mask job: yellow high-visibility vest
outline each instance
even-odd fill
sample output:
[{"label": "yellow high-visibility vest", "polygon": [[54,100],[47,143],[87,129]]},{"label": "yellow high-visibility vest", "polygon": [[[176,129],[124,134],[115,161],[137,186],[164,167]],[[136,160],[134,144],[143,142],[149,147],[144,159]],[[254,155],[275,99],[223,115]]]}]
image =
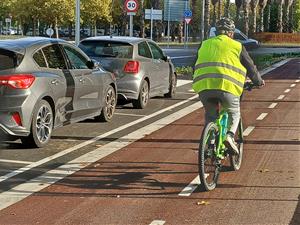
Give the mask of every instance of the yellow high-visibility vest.
[{"label": "yellow high-visibility vest", "polygon": [[222,90],[231,93],[236,96],[240,96],[242,94],[247,72],[246,68],[241,64],[240,60],[240,56],[242,49],[242,44],[230,38],[226,35],[220,35],[213,38],[211,38],[203,42],[198,52],[198,57],[197,61],[195,65],[195,71],[193,77],[193,90],[198,93],[204,90]]}]

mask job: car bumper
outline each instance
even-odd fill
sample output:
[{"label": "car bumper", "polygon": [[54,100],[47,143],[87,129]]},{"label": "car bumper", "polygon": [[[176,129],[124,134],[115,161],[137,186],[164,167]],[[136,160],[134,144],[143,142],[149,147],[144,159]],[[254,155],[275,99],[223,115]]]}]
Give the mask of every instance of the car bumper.
[{"label": "car bumper", "polygon": [[[0,128],[1,132],[7,135],[12,136],[27,136],[30,134],[30,130],[33,110],[35,105],[37,101],[36,97],[28,91],[12,95],[4,96],[0,96],[0,100],[1,104],[0,109]],[[21,119],[21,126],[18,125],[14,120],[12,116],[14,113],[18,113]]]},{"label": "car bumper", "polygon": [[118,79],[117,77],[117,82],[118,98],[123,99],[129,100],[132,99],[138,99],[139,94],[139,90],[141,82],[141,77],[138,73],[137,75],[128,74]]}]

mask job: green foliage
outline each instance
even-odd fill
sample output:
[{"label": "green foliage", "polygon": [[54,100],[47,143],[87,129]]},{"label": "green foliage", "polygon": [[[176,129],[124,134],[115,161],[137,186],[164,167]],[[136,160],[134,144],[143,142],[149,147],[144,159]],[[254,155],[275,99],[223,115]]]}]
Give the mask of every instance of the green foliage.
[{"label": "green foliage", "polygon": [[193,73],[193,68],[190,66],[183,67],[185,66],[181,67],[176,67],[175,69],[177,74],[180,75],[192,75]]},{"label": "green foliage", "polygon": [[295,4],[291,7],[293,7],[292,10],[294,10],[295,14],[294,12],[293,24],[292,22],[293,29],[294,31],[299,32],[300,32],[300,1],[298,0],[294,0],[295,2]]}]

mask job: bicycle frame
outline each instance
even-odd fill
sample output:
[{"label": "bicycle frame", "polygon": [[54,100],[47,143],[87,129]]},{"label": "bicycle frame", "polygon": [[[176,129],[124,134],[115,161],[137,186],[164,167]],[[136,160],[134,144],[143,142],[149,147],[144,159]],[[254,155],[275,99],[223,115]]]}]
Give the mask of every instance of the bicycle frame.
[{"label": "bicycle frame", "polygon": [[225,109],[220,111],[218,119],[215,122],[215,123],[218,127],[219,130],[218,141],[216,148],[216,156],[219,158],[224,158],[225,152],[226,147],[225,146],[223,143],[226,137],[227,130],[228,114]]}]

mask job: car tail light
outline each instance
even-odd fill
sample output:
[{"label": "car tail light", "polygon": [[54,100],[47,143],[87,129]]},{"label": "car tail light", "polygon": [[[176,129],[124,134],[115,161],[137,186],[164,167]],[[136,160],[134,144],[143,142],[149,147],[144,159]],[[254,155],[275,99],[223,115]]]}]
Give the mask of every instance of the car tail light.
[{"label": "car tail light", "polygon": [[18,126],[22,126],[21,118],[19,113],[17,112],[16,112],[12,114],[12,117],[14,121],[15,121]]},{"label": "car tail light", "polygon": [[139,71],[139,62],[137,61],[128,61],[124,68],[124,72],[127,73],[138,73]]},{"label": "car tail light", "polygon": [[32,84],[34,82],[35,78],[32,74],[18,74],[14,75],[10,75],[0,76],[0,85],[6,85],[16,89],[25,89],[29,88]]}]

